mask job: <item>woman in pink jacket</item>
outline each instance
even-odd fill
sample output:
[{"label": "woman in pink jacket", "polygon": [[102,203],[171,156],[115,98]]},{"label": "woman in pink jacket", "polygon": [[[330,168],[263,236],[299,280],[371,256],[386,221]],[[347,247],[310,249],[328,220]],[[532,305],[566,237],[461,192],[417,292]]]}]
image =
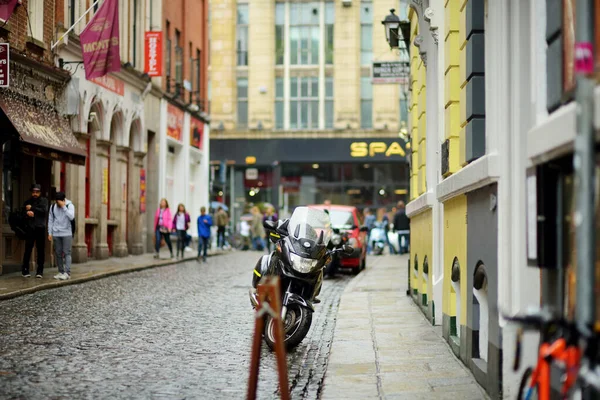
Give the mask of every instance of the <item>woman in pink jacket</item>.
[{"label": "woman in pink jacket", "polygon": [[159,258],[159,252],[162,237],[165,241],[169,249],[171,258],[173,258],[172,243],[171,244],[170,234],[173,228],[172,224],[173,220],[173,217],[170,211],[167,200],[163,198],[160,202],[160,206],[156,211],[154,219],[155,235],[155,253],[154,258]]}]

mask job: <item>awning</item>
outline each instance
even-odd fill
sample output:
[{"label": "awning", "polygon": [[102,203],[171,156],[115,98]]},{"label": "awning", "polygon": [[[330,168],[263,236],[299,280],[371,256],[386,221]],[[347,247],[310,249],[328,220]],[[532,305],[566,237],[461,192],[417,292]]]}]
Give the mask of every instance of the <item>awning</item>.
[{"label": "awning", "polygon": [[72,131],[68,120],[60,115],[52,105],[17,95],[8,91],[0,91],[0,128],[12,125],[21,139],[21,149],[23,153],[52,160],[76,164],[85,165],[86,151],[79,143]]}]

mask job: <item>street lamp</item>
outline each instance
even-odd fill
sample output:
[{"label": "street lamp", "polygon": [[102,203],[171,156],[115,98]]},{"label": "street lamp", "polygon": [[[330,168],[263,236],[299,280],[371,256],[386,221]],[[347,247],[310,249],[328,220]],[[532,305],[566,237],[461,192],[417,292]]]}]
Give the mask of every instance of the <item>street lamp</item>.
[{"label": "street lamp", "polygon": [[[390,13],[382,22],[385,28],[386,39],[388,43],[392,49],[398,49],[400,43],[399,39],[402,38],[404,42],[407,50],[409,48],[410,42],[410,21],[401,21],[399,17],[395,13],[395,9],[390,9]],[[401,32],[402,36],[399,36]]]}]

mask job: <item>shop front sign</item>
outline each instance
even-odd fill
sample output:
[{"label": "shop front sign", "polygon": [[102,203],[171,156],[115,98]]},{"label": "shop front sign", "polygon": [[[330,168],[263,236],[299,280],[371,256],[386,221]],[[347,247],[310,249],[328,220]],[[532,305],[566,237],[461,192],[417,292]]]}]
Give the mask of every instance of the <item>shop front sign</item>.
[{"label": "shop front sign", "polygon": [[167,108],[167,136],[172,138],[178,141],[182,141],[182,130],[184,117],[184,113],[178,108],[168,103]]},{"label": "shop front sign", "polygon": [[351,158],[363,158],[374,157],[379,154],[382,154],[386,157],[390,157],[395,155],[404,157],[406,155],[405,151],[398,142],[393,142],[388,144],[384,142],[355,142],[350,145]]},{"label": "shop front sign", "polygon": [[120,80],[108,75],[104,75],[104,76],[96,78],[90,80],[99,86],[100,86],[120,96],[124,96],[125,86],[124,82]]},{"label": "shop front sign", "polygon": [[9,58],[10,48],[8,43],[1,43],[0,46],[0,87],[4,88],[9,87]]}]

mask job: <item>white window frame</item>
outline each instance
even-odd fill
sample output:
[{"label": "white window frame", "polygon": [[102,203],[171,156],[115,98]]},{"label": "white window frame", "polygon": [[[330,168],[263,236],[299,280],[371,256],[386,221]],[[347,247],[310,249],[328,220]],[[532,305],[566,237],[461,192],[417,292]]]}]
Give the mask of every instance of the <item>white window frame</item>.
[{"label": "white window frame", "polygon": [[29,0],[28,7],[28,36],[34,39],[39,41],[44,42],[44,0]]}]

